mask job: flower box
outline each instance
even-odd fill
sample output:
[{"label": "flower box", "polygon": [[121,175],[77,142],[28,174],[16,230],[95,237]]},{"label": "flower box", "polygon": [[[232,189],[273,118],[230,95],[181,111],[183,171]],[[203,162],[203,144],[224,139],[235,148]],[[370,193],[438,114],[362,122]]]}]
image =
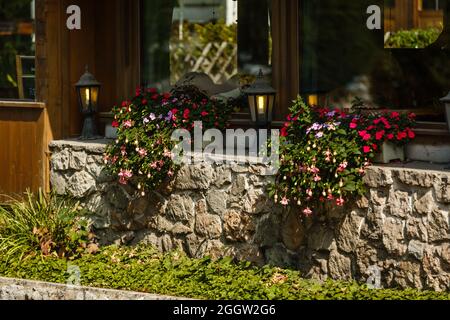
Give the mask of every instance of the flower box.
[{"label": "flower box", "polygon": [[391,142],[387,141],[385,141],[381,147],[380,153],[379,153],[375,156],[374,161],[376,163],[388,163],[394,160],[406,161],[405,160],[405,147],[403,146],[399,146]]}]

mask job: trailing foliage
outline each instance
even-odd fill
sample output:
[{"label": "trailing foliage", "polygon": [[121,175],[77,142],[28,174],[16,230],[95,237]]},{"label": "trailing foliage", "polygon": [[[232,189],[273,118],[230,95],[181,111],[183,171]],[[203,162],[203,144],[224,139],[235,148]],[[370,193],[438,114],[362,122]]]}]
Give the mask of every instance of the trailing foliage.
[{"label": "trailing foliage", "polygon": [[105,161],[109,164],[108,168],[118,177],[120,183],[127,184],[132,181],[143,194],[148,190],[155,190],[168,178],[172,177],[179,168],[174,162],[172,152],[176,143],[170,139],[174,129],[184,129],[192,131],[194,126],[194,121],[202,121],[203,129],[214,128],[220,129],[224,128],[231,110],[217,100],[210,99],[193,87],[185,87],[176,89],[173,93],[158,93],[155,88],[144,89],[139,87],[131,101],[124,101],[120,107],[113,108],[114,118],[113,126],[118,128],[118,135],[117,140],[108,146],[105,156]]},{"label": "trailing foliage", "polygon": [[338,109],[333,110],[328,108],[310,107],[299,97],[291,108],[285,124],[281,131],[282,141],[279,173],[274,184],[270,187],[270,194],[278,202],[285,206],[291,205],[300,207],[300,214],[306,216],[313,214],[313,210],[321,203],[330,202],[341,207],[351,197],[364,194],[365,187],[362,179],[376,152],[379,152],[384,141],[391,141],[397,144],[403,144],[413,139],[415,135],[412,129],[414,125],[414,115],[395,112],[383,112],[369,115],[357,114],[347,114]]},{"label": "trailing foliage", "polygon": [[[214,261],[208,258],[200,259],[191,259],[178,252],[162,254],[147,246],[140,246],[132,248],[111,246],[103,248],[95,255],[86,255],[69,263],[79,267],[81,272],[81,284],[96,287],[120,289],[204,299],[238,299],[257,300],[261,299],[310,300],[348,299],[367,300],[379,300],[384,299],[395,300],[450,299],[450,293],[442,293],[416,290],[372,289],[354,282],[345,282],[329,280],[323,283],[303,279],[298,271],[286,270],[270,267],[257,268],[247,262],[235,263],[230,258]],[[21,263],[15,261],[7,263],[0,256],[0,276],[17,277],[61,283],[66,283],[68,276],[66,272],[68,263],[65,259],[50,258],[42,259],[31,259]]]},{"label": "trailing foliage", "polygon": [[434,28],[427,29],[403,30],[394,33],[390,36],[385,44],[386,47],[391,48],[424,48],[434,43],[442,32],[442,29]]},{"label": "trailing foliage", "polygon": [[90,231],[90,225],[78,203],[64,199],[54,194],[47,195],[40,189],[36,196],[28,191],[24,200],[14,200],[5,205],[0,207],[0,254],[3,260],[7,260],[18,257],[19,261],[26,257],[42,255],[43,256],[76,257],[85,252],[97,251],[94,236]]}]

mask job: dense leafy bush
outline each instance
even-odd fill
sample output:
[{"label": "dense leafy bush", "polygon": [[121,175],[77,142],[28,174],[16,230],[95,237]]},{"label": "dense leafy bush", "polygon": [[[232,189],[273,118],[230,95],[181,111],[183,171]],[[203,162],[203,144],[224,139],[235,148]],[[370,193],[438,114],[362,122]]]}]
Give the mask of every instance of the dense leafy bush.
[{"label": "dense leafy bush", "polygon": [[[328,281],[321,283],[301,278],[300,272],[269,267],[258,268],[244,262],[237,264],[228,259],[216,261],[206,258],[197,260],[188,258],[183,254],[175,252],[162,254],[149,247],[140,246],[133,248],[104,247],[95,255],[87,255],[69,263],[79,267],[81,271],[81,284],[96,287],[123,289],[204,299],[279,299],[294,300],[353,299],[370,300],[389,299],[393,300],[402,299],[414,300],[421,299],[450,299],[450,293],[442,293],[412,290],[372,289],[354,282]],[[0,256],[0,275],[11,277],[18,277],[62,283],[67,283],[67,260],[52,258],[27,260],[23,264],[17,261],[6,263]]]},{"label": "dense leafy bush", "polygon": [[28,191],[24,200],[13,200],[6,205],[0,207],[0,255],[7,260],[14,257],[19,257],[19,261],[24,257],[40,255],[45,256],[55,255],[59,257],[75,257],[85,252],[94,252],[97,248],[94,237],[90,230],[90,225],[83,212],[77,203],[64,199],[53,194],[47,195],[41,190],[35,195]]},{"label": "dense leafy bush", "polygon": [[191,131],[194,126],[194,121],[202,121],[203,129],[214,128],[220,129],[224,128],[231,110],[217,100],[210,99],[192,87],[184,87],[171,93],[158,93],[156,89],[151,88],[147,89],[138,88],[132,100],[123,102],[121,106],[113,108],[114,118],[113,126],[118,128],[118,137],[116,141],[108,146],[105,157],[109,169],[118,176],[120,183],[125,184],[132,180],[136,185],[144,195],[146,190],[153,190],[157,188],[168,178],[174,175],[178,168],[174,162],[172,151],[176,143],[171,140],[171,135],[174,129],[185,129]]},{"label": "dense leafy bush", "polygon": [[434,43],[442,32],[442,29],[432,28],[427,29],[403,30],[392,34],[390,36],[385,44],[386,47],[391,48],[424,48]]}]

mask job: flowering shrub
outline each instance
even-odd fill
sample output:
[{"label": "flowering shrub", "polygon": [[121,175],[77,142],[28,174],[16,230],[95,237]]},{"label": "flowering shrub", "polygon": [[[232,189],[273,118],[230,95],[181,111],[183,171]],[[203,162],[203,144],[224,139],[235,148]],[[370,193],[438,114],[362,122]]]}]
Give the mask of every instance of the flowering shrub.
[{"label": "flowering shrub", "polygon": [[362,178],[383,141],[393,141],[397,143],[404,143],[415,137],[411,128],[414,122],[414,115],[402,115],[394,112],[365,116],[358,114],[346,114],[338,109],[334,110],[326,108],[310,108],[299,97],[290,110],[287,121],[281,131],[282,140],[279,175],[269,191],[276,201],[285,206],[292,205],[299,206],[303,215],[308,216],[312,214],[315,207],[320,203],[331,202],[338,206],[343,206],[348,199],[350,195],[361,195],[365,190]]},{"label": "flowering shrub", "polygon": [[171,139],[171,135],[174,129],[180,128],[192,130],[194,126],[194,121],[203,121],[203,129],[214,127],[220,129],[224,127],[229,114],[228,109],[218,101],[210,99],[194,88],[187,86],[184,90],[178,89],[171,93],[159,93],[155,88],[137,88],[135,97],[129,101],[125,101],[118,107],[113,107],[114,120],[112,125],[117,128],[117,140],[108,146],[105,155],[105,162],[112,173],[116,174],[121,184],[128,184],[131,180],[144,196],[146,190],[153,190],[157,188],[168,178],[172,177],[179,167],[172,161],[172,150],[176,144]]}]

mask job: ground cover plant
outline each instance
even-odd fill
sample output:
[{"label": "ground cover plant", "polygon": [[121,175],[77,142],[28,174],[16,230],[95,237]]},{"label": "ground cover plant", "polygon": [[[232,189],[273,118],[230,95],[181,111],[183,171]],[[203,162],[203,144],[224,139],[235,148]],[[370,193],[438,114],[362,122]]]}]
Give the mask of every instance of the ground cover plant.
[{"label": "ground cover plant", "polygon": [[203,299],[258,299],[315,300],[343,299],[370,300],[395,300],[450,299],[450,293],[441,293],[429,291],[382,289],[371,289],[355,282],[346,282],[329,280],[322,283],[303,279],[300,272],[266,266],[262,268],[256,267],[247,262],[235,263],[229,258],[214,261],[209,258],[192,259],[179,252],[161,253],[151,247],[142,245],[135,247],[119,247],[113,246],[101,248],[97,254],[86,254],[72,261],[54,257],[42,259],[35,257],[22,262],[16,260],[7,262],[0,257],[0,276],[15,277],[63,283],[67,283],[67,272],[68,264],[78,266],[81,272],[81,284],[96,287],[121,289]]}]

